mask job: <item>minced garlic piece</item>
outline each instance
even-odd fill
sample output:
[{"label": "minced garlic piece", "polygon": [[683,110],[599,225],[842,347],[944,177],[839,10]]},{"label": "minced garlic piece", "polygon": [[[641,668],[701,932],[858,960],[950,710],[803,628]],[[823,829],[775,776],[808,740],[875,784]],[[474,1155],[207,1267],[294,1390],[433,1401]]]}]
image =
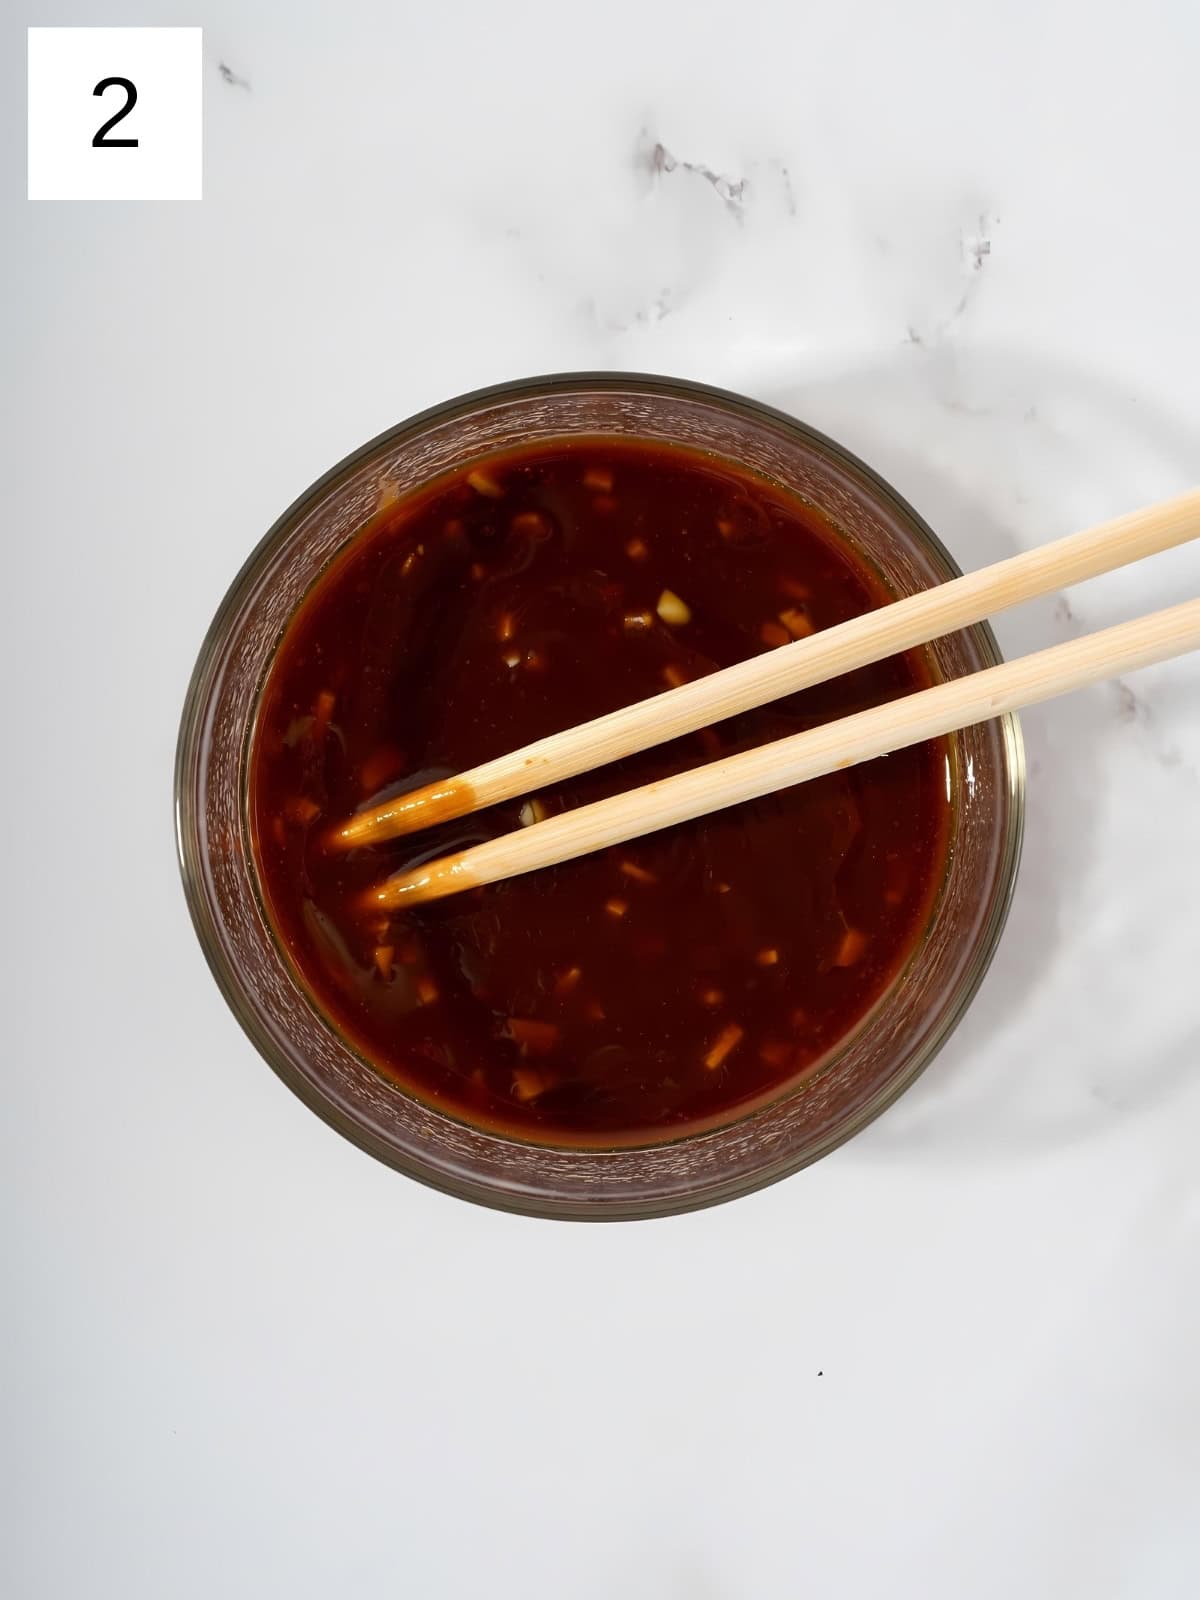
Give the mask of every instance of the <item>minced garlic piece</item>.
[{"label": "minced garlic piece", "polygon": [[498,498],[502,496],[503,490],[499,482],[491,472],[482,468],[476,468],[467,474],[466,481],[470,487],[483,496],[491,498]]},{"label": "minced garlic piece", "polygon": [[656,875],[632,861],[627,859],[620,862],[620,870],[624,875],[638,882],[646,884],[652,884],[657,882]]},{"label": "minced garlic piece", "polygon": [[679,596],[669,589],[664,589],[659,598],[656,608],[659,617],[670,626],[684,626],[691,620],[691,610]]}]

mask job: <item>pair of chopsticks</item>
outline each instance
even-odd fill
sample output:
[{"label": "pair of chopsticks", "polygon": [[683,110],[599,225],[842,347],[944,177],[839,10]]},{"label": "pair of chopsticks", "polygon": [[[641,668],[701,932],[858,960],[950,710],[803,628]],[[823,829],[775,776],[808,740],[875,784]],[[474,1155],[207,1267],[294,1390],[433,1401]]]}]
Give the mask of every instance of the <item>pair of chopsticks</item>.
[{"label": "pair of chopsticks", "polygon": [[[1009,607],[1185,543],[1200,534],[1200,488],[950,581],[542,740],[461,774],[357,813],[333,833],[332,843],[341,849],[373,844],[519,796],[953,632]],[[565,861],[916,744],[1200,647],[1200,598],[915,693],[910,696],[573,810],[392,877],[370,892],[371,902],[385,912]]]}]

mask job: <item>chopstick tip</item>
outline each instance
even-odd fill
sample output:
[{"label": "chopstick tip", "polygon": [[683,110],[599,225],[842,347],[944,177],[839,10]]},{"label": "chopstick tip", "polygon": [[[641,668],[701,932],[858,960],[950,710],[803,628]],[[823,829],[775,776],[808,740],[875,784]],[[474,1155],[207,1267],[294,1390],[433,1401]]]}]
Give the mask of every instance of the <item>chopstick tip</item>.
[{"label": "chopstick tip", "polygon": [[398,874],[372,887],[363,898],[368,910],[392,912],[446,897],[478,885],[481,880],[460,855],[436,860],[428,865]]},{"label": "chopstick tip", "polygon": [[438,784],[430,784],[397,796],[379,805],[360,811],[332,828],[327,835],[327,845],[334,850],[345,850],[378,844],[469,813],[477,807],[477,797],[471,785],[455,777]]}]

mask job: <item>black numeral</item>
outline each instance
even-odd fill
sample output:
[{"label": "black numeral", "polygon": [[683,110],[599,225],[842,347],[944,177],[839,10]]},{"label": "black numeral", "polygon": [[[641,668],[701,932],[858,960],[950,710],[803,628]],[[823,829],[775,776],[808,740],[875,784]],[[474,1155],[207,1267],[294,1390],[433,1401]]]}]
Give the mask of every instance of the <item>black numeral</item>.
[{"label": "black numeral", "polygon": [[110,138],[105,136],[134,108],[138,98],[136,88],[132,81],[123,77],[107,77],[99,82],[92,91],[95,96],[102,96],[111,86],[125,89],[127,103],[97,130],[92,139],[92,146],[101,148],[138,147],[137,138]]}]

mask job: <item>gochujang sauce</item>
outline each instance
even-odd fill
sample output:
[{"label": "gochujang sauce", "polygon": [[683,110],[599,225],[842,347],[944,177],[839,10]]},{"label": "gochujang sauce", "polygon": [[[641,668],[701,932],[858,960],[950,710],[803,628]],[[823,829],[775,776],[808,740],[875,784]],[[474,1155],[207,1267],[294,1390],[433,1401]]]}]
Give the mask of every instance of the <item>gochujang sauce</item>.
[{"label": "gochujang sauce", "polygon": [[448,1114],[535,1141],[596,1146],[655,1141],[723,1122],[782,1092],[855,1027],[904,964],[928,919],[946,861],[951,787],[945,744],[932,742],[605,851],[382,918],[367,892],[389,874],[580,804],[925,687],[932,677],[923,653],[905,653],[560,785],[407,838],[348,852],[332,847],[330,833],[357,809],[474,765],[546,735],[842,621],[891,599],[880,580],[811,506],[727,463],[672,447],[597,438],[557,442],[495,458],[383,510],[320,577],[283,637],[261,699],[251,750],[250,810],[258,877],[275,930],[317,1006],[375,1069]]}]

